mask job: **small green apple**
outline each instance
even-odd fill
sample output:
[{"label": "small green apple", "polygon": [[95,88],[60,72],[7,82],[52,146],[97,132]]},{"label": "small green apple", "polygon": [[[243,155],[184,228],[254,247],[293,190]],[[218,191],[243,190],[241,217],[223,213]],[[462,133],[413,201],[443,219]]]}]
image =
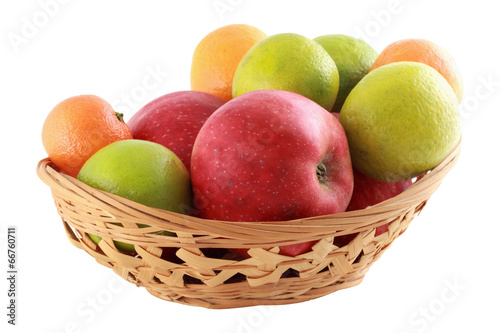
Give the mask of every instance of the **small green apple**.
[{"label": "small green apple", "polygon": [[[128,199],[150,207],[158,208],[179,213],[187,213],[191,203],[191,192],[189,172],[179,158],[170,150],[159,144],[143,140],[131,139],[115,142],[101,149],[88,159],[78,174],[77,179],[90,186]],[[122,252],[131,253],[135,252],[133,244],[115,241],[115,246]],[[101,237],[88,234],[94,242],[99,243]]]}]

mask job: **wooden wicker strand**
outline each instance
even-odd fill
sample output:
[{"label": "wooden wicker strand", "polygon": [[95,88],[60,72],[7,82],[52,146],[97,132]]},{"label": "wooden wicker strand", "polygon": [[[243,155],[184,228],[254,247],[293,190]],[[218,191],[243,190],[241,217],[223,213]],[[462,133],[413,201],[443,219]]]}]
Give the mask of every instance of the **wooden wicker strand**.
[{"label": "wooden wicker strand", "polygon": [[[371,266],[406,229],[411,221],[421,210],[456,162],[460,151],[460,141],[450,154],[435,168],[414,182],[411,187],[399,195],[367,209],[330,215],[278,222],[234,222],[207,220],[147,207],[118,196],[92,188],[71,177],[57,172],[49,159],[42,159],[37,166],[38,177],[49,186],[68,238],[73,245],[87,252],[100,264],[110,268],[117,274],[131,283],[144,287],[153,295],[164,300],[209,308],[229,308],[273,304],[288,304],[310,300],[359,284]],[[315,240],[318,241],[311,251],[295,257],[282,256],[278,253],[279,246]],[[134,244],[136,254],[121,253],[114,245],[114,240]],[[233,248],[249,248],[249,258],[242,258],[227,250]],[[389,223],[388,231],[375,237],[375,228]],[[353,235],[348,243],[339,244],[336,240],[345,235]],[[103,238],[97,245],[88,237],[89,232]],[[175,233],[175,236],[165,236],[160,233],[165,230]]]}]

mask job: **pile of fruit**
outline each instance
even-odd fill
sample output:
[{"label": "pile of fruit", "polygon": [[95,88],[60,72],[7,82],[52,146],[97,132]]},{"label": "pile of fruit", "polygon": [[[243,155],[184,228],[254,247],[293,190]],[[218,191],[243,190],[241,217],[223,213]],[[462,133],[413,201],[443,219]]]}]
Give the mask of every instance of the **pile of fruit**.
[{"label": "pile of fruit", "polygon": [[[293,33],[284,33],[268,36],[257,28],[241,23],[218,28],[200,41],[193,54],[191,72],[191,90],[168,93],[150,102],[134,113],[127,123],[104,99],[93,95],[75,96],[60,102],[49,114],[43,126],[42,140],[49,157],[59,172],[75,177],[92,187],[115,194],[148,206],[211,220],[240,221],[282,221],[363,209],[399,194],[412,185],[413,180],[436,166],[449,154],[461,136],[458,108],[462,95],[462,81],[455,62],[448,52],[434,43],[420,39],[404,39],[389,45],[379,54],[364,41],[345,35],[325,35],[312,39]],[[309,251],[315,242],[280,246],[280,254],[294,256]],[[134,253],[134,245],[115,241],[116,248],[125,253]],[[230,249],[245,258],[247,249]],[[376,235],[386,232],[388,225],[377,227]],[[101,237],[90,235],[97,244]]]}]

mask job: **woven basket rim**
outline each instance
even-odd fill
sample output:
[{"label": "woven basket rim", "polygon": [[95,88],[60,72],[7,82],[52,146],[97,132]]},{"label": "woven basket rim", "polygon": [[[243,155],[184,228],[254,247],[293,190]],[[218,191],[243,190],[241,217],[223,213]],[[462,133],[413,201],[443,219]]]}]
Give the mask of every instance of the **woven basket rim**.
[{"label": "woven basket rim", "polygon": [[[37,166],[37,173],[40,179],[50,187],[52,191],[68,191],[74,195],[82,196],[108,207],[127,214],[132,214],[143,220],[144,224],[163,230],[172,230],[196,234],[200,232],[204,234],[211,234],[246,241],[249,247],[258,247],[263,243],[271,241],[276,242],[294,240],[306,241],[355,232],[360,232],[384,224],[384,217],[388,211],[393,212],[398,209],[404,210],[409,204],[417,203],[434,192],[446,175],[454,166],[459,156],[461,143],[461,136],[453,149],[436,167],[418,178],[412,186],[398,195],[366,209],[326,215],[283,221],[243,222],[212,220],[171,212],[146,206],[119,196],[93,188],[70,176],[61,173],[56,170],[48,157],[40,160]],[[172,237],[158,235],[154,237]]]}]

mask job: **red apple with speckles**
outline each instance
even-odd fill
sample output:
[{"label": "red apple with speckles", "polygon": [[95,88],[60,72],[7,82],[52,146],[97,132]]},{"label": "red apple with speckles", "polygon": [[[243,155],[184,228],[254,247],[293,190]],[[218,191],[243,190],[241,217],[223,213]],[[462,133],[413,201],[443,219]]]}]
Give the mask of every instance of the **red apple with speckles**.
[{"label": "red apple with speckles", "polygon": [[132,133],[133,139],[140,139],[158,143],[166,147],[175,153],[181,160],[189,171],[192,148],[197,135],[203,124],[213,112],[225,103],[223,99],[208,93],[196,91],[179,91],[164,95],[155,99],[147,104],[134,114],[127,123]]},{"label": "red apple with speckles", "polygon": [[[412,181],[410,180],[395,183],[383,182],[376,180],[365,175],[353,168],[354,180],[354,186],[352,198],[346,210],[346,211],[350,211],[362,209],[369,207],[391,198],[403,192],[412,185]],[[382,234],[388,230],[388,224],[376,228],[375,236]]]},{"label": "red apple with speckles", "polygon": [[[344,212],[351,198],[353,186],[353,175],[347,140],[343,128],[334,116],[316,103],[300,95],[291,92],[272,90],[260,90],[246,93],[231,100],[212,114],[202,127],[194,144],[191,163],[192,186],[197,207],[202,218],[230,221],[279,221]],[[292,256],[309,251],[314,242],[308,242],[281,247],[280,253]]]},{"label": "red apple with speckles", "polygon": [[[382,182],[369,177],[363,174],[354,168],[353,167],[354,183],[353,194],[350,202],[346,210],[347,211],[361,210],[374,205],[391,198],[403,192],[412,185],[412,181],[410,180],[394,183]],[[348,244],[358,234],[350,234],[336,237],[334,244],[340,247]],[[375,233],[375,237],[388,231],[389,224],[386,224],[376,227]]]}]

